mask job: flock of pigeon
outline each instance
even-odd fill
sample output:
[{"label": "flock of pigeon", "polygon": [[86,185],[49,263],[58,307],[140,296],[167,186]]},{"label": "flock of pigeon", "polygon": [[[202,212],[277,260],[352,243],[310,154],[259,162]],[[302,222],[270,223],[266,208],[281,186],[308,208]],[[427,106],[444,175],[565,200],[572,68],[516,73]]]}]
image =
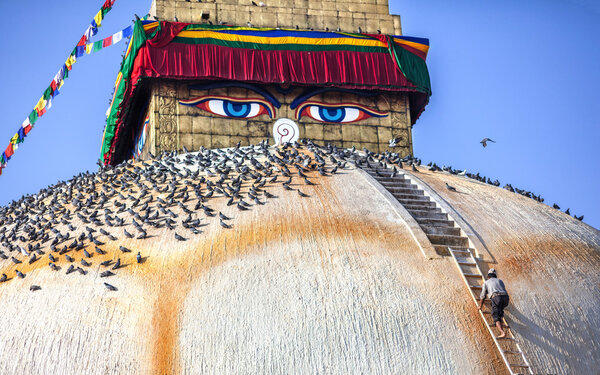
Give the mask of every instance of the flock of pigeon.
[{"label": "flock of pigeon", "polygon": [[[436,163],[430,162],[427,166],[429,171],[434,171],[447,172],[454,175],[465,176],[478,181],[498,187],[501,185],[500,181],[496,178],[493,182],[489,177],[481,176],[479,172],[475,174],[469,173],[465,170],[462,171],[454,169],[450,166],[444,166],[440,168]],[[540,195],[536,195],[532,192],[514,187],[510,184],[505,184],[503,188],[507,190],[535,200],[543,204],[544,200]],[[400,142],[400,138],[397,138],[389,140],[389,147],[393,148],[398,146]],[[406,163],[420,165],[420,159],[416,159],[409,156],[405,160]],[[493,140],[486,137],[479,142],[485,148],[488,142],[497,143]],[[446,184],[447,189],[451,191],[457,191],[453,186]],[[573,215],[576,220],[583,221],[584,215],[579,216]],[[562,209],[555,203],[551,206],[558,210]],[[565,212],[566,214],[571,215],[569,207]],[[414,168],[413,167],[413,171],[419,171]]]},{"label": "flock of pigeon", "polygon": [[[311,196],[300,189],[310,189],[315,176],[330,176],[352,164],[355,168],[371,167],[371,162],[380,167],[392,168],[392,176],[405,167],[417,173],[422,168],[420,159],[386,151],[378,154],[366,150],[342,149],[329,145],[323,147],[302,139],[301,143],[287,144],[273,148],[264,141],[256,146],[211,150],[202,148],[197,152],[180,154],[171,152],[136,163],[131,159],[114,167],[101,166],[97,173],[81,173],[70,179],[45,188],[36,194],[24,196],[6,206],[0,208],[0,258],[14,263],[14,275],[0,274],[0,284],[16,277],[24,280],[23,264],[48,267],[53,271],[68,274],[86,275],[90,272],[97,272],[102,279],[113,277],[118,270],[133,263],[143,264],[146,259],[141,252],[119,245],[119,240],[124,238],[143,240],[151,237],[148,232],[164,228],[172,232],[175,240],[184,241],[203,232],[202,228],[214,221],[226,230],[233,227],[232,218],[210,207],[216,198],[242,212],[258,207],[277,197],[268,190],[277,185],[304,198]],[[427,170],[466,176],[496,186],[501,183],[486,178],[430,163]],[[543,198],[507,185],[503,188],[543,202]],[[104,286],[112,292],[119,289],[105,281]],[[37,285],[31,285],[31,291],[42,289]],[[457,190],[448,184],[449,190]]]},{"label": "flock of pigeon", "polygon": [[[41,190],[37,194],[25,196],[0,209],[0,257],[14,264],[14,275],[1,274],[0,282],[5,282],[15,277],[25,279],[22,264],[49,267],[52,271],[84,275],[95,271],[105,280],[130,263],[144,263],[142,252],[119,245],[119,239],[132,238],[143,240],[151,237],[150,231],[163,228],[173,232],[173,239],[186,242],[191,236],[202,234],[202,228],[215,220],[224,229],[232,228],[232,218],[210,207],[215,198],[229,206],[235,206],[240,213],[265,204],[271,199],[278,198],[268,190],[277,184],[303,198],[311,196],[301,190],[311,189],[313,175],[330,176],[346,166],[346,158],[351,153],[333,148],[321,148],[311,143],[288,145],[273,149],[264,142],[256,146],[211,150],[202,148],[199,152],[179,155],[173,151],[135,164],[132,159],[115,167],[101,167],[97,173],[86,172]],[[104,286],[113,292],[119,289],[105,281]],[[41,286],[31,285],[31,291],[39,290]]]}]

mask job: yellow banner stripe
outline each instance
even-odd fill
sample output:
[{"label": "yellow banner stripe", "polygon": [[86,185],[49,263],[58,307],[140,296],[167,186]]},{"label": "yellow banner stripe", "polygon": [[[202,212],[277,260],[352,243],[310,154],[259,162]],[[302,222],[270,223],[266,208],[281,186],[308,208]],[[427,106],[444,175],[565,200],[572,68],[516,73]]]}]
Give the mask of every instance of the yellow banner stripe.
[{"label": "yellow banner stripe", "polygon": [[424,52],[426,55],[429,49],[429,46],[419,43],[398,39],[394,39],[394,40],[397,44],[406,45],[416,49],[423,52]]},{"label": "yellow banner stripe", "polygon": [[316,38],[288,37],[261,37],[244,35],[230,34],[210,31],[192,30],[186,30],[179,33],[177,37],[190,38],[211,38],[234,42],[244,42],[273,45],[280,44],[293,44],[316,45],[351,45],[371,47],[387,47],[386,44],[378,40],[370,39],[333,38],[324,38],[326,39]]}]

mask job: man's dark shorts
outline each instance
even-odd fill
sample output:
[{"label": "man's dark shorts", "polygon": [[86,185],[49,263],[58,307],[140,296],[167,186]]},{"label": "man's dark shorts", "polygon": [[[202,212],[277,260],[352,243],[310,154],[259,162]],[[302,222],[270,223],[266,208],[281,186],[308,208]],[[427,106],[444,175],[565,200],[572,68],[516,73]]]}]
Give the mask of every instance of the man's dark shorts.
[{"label": "man's dark shorts", "polygon": [[496,295],[491,298],[491,306],[493,321],[495,323],[501,320],[504,316],[504,308],[508,307],[509,301],[509,295]]}]

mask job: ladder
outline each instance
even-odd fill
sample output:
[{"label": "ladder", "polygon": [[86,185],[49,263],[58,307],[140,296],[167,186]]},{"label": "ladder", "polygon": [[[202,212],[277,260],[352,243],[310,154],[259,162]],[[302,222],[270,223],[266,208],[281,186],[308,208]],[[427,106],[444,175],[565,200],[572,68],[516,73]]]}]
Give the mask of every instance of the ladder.
[{"label": "ladder", "polygon": [[[503,317],[503,323],[506,333],[506,337],[501,339],[497,338],[493,330],[495,326],[492,320],[491,313],[491,302],[486,299],[486,303],[479,313],[485,324],[493,340],[511,375],[524,374],[533,374],[530,366],[505,319]],[[456,249],[449,246],[449,250],[476,305],[478,305],[479,298],[485,279],[479,266],[470,249]],[[487,306],[487,311],[483,310]]]}]

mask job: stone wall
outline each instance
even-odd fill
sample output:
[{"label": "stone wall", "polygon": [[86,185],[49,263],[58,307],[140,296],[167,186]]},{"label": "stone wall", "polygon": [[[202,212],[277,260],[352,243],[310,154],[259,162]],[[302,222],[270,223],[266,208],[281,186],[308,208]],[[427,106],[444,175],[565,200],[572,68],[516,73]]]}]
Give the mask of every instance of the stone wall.
[{"label": "stone wall", "polygon": [[399,146],[391,150],[405,155],[412,154],[412,144],[408,106],[408,97],[403,94],[381,94],[367,97],[346,93],[330,92],[310,97],[311,101],[327,103],[345,103],[359,105],[388,115],[384,117],[372,117],[353,123],[326,123],[317,121],[308,116],[297,119],[294,109],[290,108],[290,103],[303,92],[303,88],[297,88],[283,94],[273,85],[263,87],[281,102],[281,107],[276,109],[273,118],[266,114],[247,119],[223,118],[199,108],[183,105],[179,101],[207,95],[240,98],[254,98],[257,94],[242,88],[221,88],[206,90],[190,89],[190,82],[179,82],[167,83],[155,82],[150,105],[150,128],[148,137],[149,141],[145,149],[153,153],[172,150],[182,150],[184,146],[189,150],[197,150],[202,146],[209,148],[231,147],[239,142],[243,145],[256,144],[265,139],[273,144],[273,125],[277,119],[286,118],[294,122],[298,127],[300,139],[307,138],[322,144],[329,143],[342,147],[367,148],[372,151],[383,151],[388,149],[388,141],[393,138],[400,138]]},{"label": "stone wall", "polygon": [[[263,87],[281,102],[281,106],[272,117],[263,115],[247,119],[224,118],[198,108],[181,105],[179,101],[206,95],[216,95],[240,98],[254,97],[252,92],[237,88],[214,89],[201,92],[189,88],[190,82],[176,82],[154,81],[149,107],[150,125],[142,157],[146,158],[148,152],[157,153],[163,151],[188,149],[197,150],[201,146],[209,148],[232,147],[240,141],[242,145],[255,144],[267,138],[273,144],[273,126],[276,120],[283,118],[289,119],[297,125],[300,138],[308,138],[321,143],[330,143],[344,147],[368,148],[373,151],[387,151],[389,139],[400,138],[399,147],[395,147],[393,151],[412,155],[411,122],[408,97],[403,94],[381,94],[367,97],[352,94],[328,93],[312,97],[311,100],[329,104],[352,103],[388,114],[384,117],[372,117],[352,123],[327,123],[316,121],[307,116],[298,119],[290,104],[305,89],[297,88],[289,92],[273,85]],[[254,0],[255,6],[252,0],[205,0],[200,1],[170,0],[153,0],[149,13],[160,20],[218,24],[222,22],[234,25],[246,26],[249,22],[255,27],[273,27],[324,30],[336,30],[368,33],[401,34],[400,16],[389,15],[388,0],[356,0],[334,1],[298,0]]]},{"label": "stone wall", "polygon": [[150,13],[161,20],[185,22],[192,22],[197,23],[210,21],[215,24],[222,22],[239,26],[246,26],[248,22],[257,27],[270,27],[293,28],[323,30],[335,30],[339,27],[341,31],[356,32],[360,26],[362,32],[375,33],[379,30],[385,34],[402,35],[400,16],[389,14],[388,0],[354,0],[332,1],[310,0],[254,0],[257,5],[253,5],[253,0],[204,0],[200,2],[193,0],[153,0]]}]

